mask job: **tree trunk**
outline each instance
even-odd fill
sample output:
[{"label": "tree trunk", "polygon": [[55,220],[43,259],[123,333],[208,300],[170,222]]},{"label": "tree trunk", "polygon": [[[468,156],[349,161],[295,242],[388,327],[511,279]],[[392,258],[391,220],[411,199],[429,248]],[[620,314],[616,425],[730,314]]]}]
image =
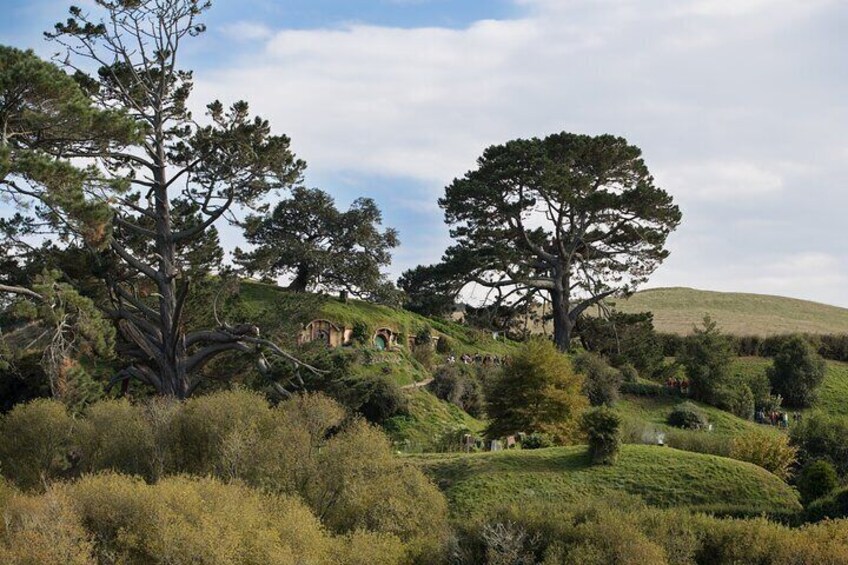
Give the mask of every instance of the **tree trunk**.
[{"label": "tree trunk", "polygon": [[287,289],[294,292],[305,292],[307,289],[310,277],[310,272],[308,266],[302,263],[298,265],[296,276],[288,286]]},{"label": "tree trunk", "polygon": [[554,341],[559,351],[566,352],[570,347],[571,336],[574,324],[573,320],[569,315],[569,302],[564,292],[555,290],[551,290],[552,311],[554,326]]}]

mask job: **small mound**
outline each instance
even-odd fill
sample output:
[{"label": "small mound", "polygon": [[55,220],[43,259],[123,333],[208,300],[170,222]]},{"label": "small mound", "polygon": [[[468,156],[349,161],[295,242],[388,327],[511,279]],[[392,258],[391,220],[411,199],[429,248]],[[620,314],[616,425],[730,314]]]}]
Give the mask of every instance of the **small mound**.
[{"label": "small mound", "polygon": [[801,508],[795,491],[772,474],[754,465],[726,458],[653,446],[625,445],[615,466],[591,466],[584,446],[467,454],[422,455],[411,458],[435,481],[448,497],[453,513],[458,516],[468,516],[498,505],[543,502],[555,504],[623,492],[642,497],[647,504],[663,507],[685,507],[695,510],[743,511],[747,513],[777,513],[794,512]]}]

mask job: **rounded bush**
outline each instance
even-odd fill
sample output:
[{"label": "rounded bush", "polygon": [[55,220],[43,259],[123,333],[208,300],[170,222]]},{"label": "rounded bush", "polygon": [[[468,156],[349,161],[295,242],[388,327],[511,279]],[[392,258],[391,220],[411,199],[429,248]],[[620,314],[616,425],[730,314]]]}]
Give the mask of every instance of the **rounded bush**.
[{"label": "rounded bush", "polygon": [[28,403],[19,405],[14,408],[0,420],[0,471],[14,484],[24,489],[33,488],[59,476],[68,465],[68,457],[74,425],[74,421],[62,403],[52,400],[38,399]]},{"label": "rounded bush", "polygon": [[603,406],[589,411],[583,415],[583,426],[587,435],[590,457],[593,464],[612,465],[616,460],[620,449],[621,439],[621,418],[613,411]]},{"label": "rounded bush", "polygon": [[536,449],[552,447],[554,444],[553,440],[547,434],[539,433],[533,433],[524,437],[521,441],[521,447],[524,449]]},{"label": "rounded bush", "polygon": [[827,495],[835,489],[838,485],[838,479],[836,471],[833,465],[828,461],[819,459],[804,467],[796,481],[796,485],[801,495],[801,499],[805,506],[815,500]]},{"label": "rounded bush", "polygon": [[639,376],[639,374],[636,368],[631,364],[628,363],[621,366],[619,370],[622,376],[623,382],[628,383],[637,383]]},{"label": "rounded bush", "polygon": [[667,419],[668,424],[675,427],[686,429],[693,429],[695,430],[704,428],[709,424],[705,415],[695,404],[687,401],[677,405],[669,415]]}]

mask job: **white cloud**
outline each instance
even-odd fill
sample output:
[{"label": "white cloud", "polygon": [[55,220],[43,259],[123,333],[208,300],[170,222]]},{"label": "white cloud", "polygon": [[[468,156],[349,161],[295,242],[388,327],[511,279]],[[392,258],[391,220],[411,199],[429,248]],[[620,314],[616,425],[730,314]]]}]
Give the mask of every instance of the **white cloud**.
[{"label": "white cloud", "polygon": [[[198,75],[196,101],[246,99],[279,130],[291,135],[295,149],[325,180],[350,174],[384,179],[403,178],[406,193],[394,195],[399,211],[418,202],[435,201],[445,184],[474,166],[475,158],[490,144],[563,130],[595,134],[617,133],[643,148],[648,167],[684,207],[684,223],[672,239],[673,255],[651,281],[757,292],[756,284],[782,289],[787,294],[848,304],[842,274],[809,286],[787,272],[764,266],[803,254],[824,254],[836,261],[825,269],[844,274],[848,256],[842,242],[848,191],[843,190],[845,143],[839,124],[848,123],[848,80],[838,69],[848,40],[835,23],[848,14],[848,4],[831,0],[792,0],[596,1],[522,0],[528,11],[521,19],[477,22],[465,29],[429,28],[405,29],[363,25],[307,30],[277,30],[257,49],[228,67]],[[442,250],[407,231],[402,240],[413,246],[402,250],[403,263],[436,261]],[[433,206],[416,209],[438,225],[442,217]],[[760,279],[747,268],[758,263]]]},{"label": "white cloud", "polygon": [[248,21],[240,21],[229,24],[222,28],[222,31],[229,39],[240,42],[247,41],[255,41],[266,40],[272,37],[274,34],[273,30],[263,23]]}]

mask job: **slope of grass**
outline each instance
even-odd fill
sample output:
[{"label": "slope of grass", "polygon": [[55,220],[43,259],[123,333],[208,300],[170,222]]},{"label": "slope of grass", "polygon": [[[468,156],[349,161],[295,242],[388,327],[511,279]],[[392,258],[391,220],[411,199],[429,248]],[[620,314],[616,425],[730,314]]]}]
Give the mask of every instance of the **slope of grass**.
[{"label": "slope of grass", "polygon": [[472,417],[456,406],[440,400],[432,394],[422,389],[405,390],[408,402],[408,415],[392,417],[383,427],[401,451],[409,452],[436,451],[440,446],[441,441],[445,434],[465,429],[479,434],[485,426],[483,422]]},{"label": "slope of grass", "polygon": [[429,474],[445,493],[456,516],[468,516],[494,506],[537,501],[554,504],[620,492],[641,496],[648,504],[665,507],[675,506],[706,510],[713,508],[754,512],[791,512],[800,508],[796,492],[775,476],[754,465],[720,457],[651,446],[624,445],[618,463],[612,466],[590,466],[585,446],[470,454],[419,455],[410,458]]},{"label": "slope of grass", "polygon": [[276,286],[255,282],[242,282],[238,301],[244,309],[279,331],[294,335],[306,324],[315,319],[326,319],[340,326],[352,327],[358,324],[363,324],[368,335],[373,335],[378,329],[386,327],[399,335],[399,342],[404,345],[408,336],[415,336],[419,331],[429,328],[432,335],[447,337],[455,353],[507,355],[515,348],[513,343],[493,339],[490,333],[476,330],[444,320],[427,318],[408,311],[351,299],[344,302],[331,296],[306,293],[293,293]]},{"label": "slope of grass", "polygon": [[692,332],[693,325],[699,324],[705,315],[710,315],[726,333],[738,335],[772,335],[798,332],[819,334],[832,333],[848,333],[848,309],[802,300],[767,295],[705,291],[687,288],[661,288],[641,291],[626,300],[617,300],[616,307],[625,312],[638,312],[649,311],[653,313],[655,326],[658,331],[684,335]]}]

